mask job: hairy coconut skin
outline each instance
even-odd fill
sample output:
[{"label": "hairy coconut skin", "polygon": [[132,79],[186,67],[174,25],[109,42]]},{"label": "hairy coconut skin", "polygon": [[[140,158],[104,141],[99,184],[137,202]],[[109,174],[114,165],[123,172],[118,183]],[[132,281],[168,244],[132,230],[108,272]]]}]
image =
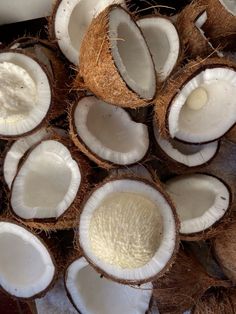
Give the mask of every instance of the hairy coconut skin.
[{"label": "hairy coconut skin", "polygon": [[117,7],[125,11],[122,7],[115,5],[111,5],[103,11],[95,18],[93,20],[88,30],[83,39],[80,51],[80,65],[79,72],[75,80],[74,85],[75,89],[87,89],[106,102],[123,107],[137,108],[138,107],[145,106],[151,103],[152,99],[143,99],[135,92],[130,89],[122,78],[114,62],[111,51],[112,40],[119,40],[115,39],[109,38],[109,31],[108,27],[109,19],[109,14],[111,10]]}]

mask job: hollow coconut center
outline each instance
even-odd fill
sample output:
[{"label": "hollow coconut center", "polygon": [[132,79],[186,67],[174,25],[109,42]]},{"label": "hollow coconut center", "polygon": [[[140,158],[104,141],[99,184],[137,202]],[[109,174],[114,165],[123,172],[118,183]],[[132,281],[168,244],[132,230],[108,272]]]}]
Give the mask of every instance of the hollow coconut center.
[{"label": "hollow coconut center", "polygon": [[228,189],[221,181],[214,177],[208,175],[198,174],[191,175],[181,176],[170,180],[166,182],[167,190],[176,206],[177,212],[181,222],[181,227],[180,231],[185,234],[203,231],[204,230],[210,227],[223,216],[229,207],[230,193]]},{"label": "hollow coconut center", "polygon": [[219,0],[219,1],[224,7],[228,12],[235,16],[236,16],[236,4],[235,0]]},{"label": "hollow coconut center", "polygon": [[78,104],[74,113],[74,121],[77,132],[79,136],[89,149],[99,157],[117,164],[129,164],[134,163],[142,159],[148,150],[149,144],[148,130],[146,125],[132,121],[129,115],[124,109],[110,105],[94,97],[84,97]]}]

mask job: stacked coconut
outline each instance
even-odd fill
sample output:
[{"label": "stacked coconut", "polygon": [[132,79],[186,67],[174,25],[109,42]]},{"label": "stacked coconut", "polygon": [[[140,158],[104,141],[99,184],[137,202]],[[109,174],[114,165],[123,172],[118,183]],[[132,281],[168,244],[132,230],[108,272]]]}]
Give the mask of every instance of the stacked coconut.
[{"label": "stacked coconut", "polygon": [[[235,59],[236,5],[230,0],[193,1],[176,14],[162,15],[163,4],[150,6],[148,15],[131,1],[96,0],[58,0],[48,21],[48,36],[20,36],[16,28],[15,40],[0,50],[0,113],[1,189],[0,234],[0,289],[18,302],[35,303],[38,313],[129,314],[162,313],[182,313],[188,309],[193,313],[235,313],[236,249],[235,242],[236,145],[234,125],[236,121],[236,66]],[[225,20],[219,24],[219,15]]]}]

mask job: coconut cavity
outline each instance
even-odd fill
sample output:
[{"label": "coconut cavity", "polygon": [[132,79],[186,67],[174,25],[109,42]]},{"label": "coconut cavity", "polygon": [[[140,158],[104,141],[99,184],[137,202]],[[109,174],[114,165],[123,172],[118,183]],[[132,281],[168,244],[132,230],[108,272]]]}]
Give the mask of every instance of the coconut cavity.
[{"label": "coconut cavity", "polygon": [[[77,104],[73,114],[74,124],[76,133],[81,140],[91,152],[96,157],[109,162],[122,165],[132,164],[142,159],[145,155],[149,146],[149,139],[147,126],[141,123],[135,123],[124,109],[108,104],[94,97],[83,97]],[[87,155],[90,157],[91,153]]]},{"label": "coconut cavity", "polygon": [[16,176],[12,186],[11,202],[11,206],[14,214],[24,219],[41,219],[52,218],[57,219],[70,207],[76,197],[81,181],[81,175],[79,167],[76,161],[74,160],[69,151],[64,145],[57,141],[53,140],[48,140],[42,142],[35,147],[27,157]]},{"label": "coconut cavity", "polygon": [[230,192],[224,183],[215,177],[203,174],[192,174],[177,177],[169,180],[166,183],[166,189],[176,206],[177,211],[181,224],[180,232],[183,234],[190,234],[200,232],[205,230],[212,226],[222,218],[230,206]]},{"label": "coconut cavity", "polygon": [[10,294],[16,297],[23,298],[30,298],[43,292],[52,283],[55,273],[55,268],[54,263],[47,249],[39,239],[26,229],[15,224],[6,222],[0,222],[0,245],[1,251],[5,253],[0,255],[0,284],[3,289]]},{"label": "coconut cavity", "polygon": [[68,292],[73,301],[74,304],[81,313],[92,314],[111,314],[111,310],[113,314],[128,314],[132,313],[141,314],[145,313],[149,309],[149,305],[152,294],[152,284],[150,283],[144,284],[139,287],[130,287],[125,285],[119,284],[101,277],[86,261],[83,257],[74,261],[68,268],[66,272],[65,283]]}]

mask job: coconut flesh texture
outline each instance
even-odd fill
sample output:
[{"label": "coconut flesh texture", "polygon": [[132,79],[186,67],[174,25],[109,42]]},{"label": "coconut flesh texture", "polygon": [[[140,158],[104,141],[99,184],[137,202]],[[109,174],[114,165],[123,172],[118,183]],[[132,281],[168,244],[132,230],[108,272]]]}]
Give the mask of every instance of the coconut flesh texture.
[{"label": "coconut flesh texture", "polygon": [[0,246],[2,254],[0,254],[0,286],[11,295],[22,298],[29,298],[42,292],[48,287],[54,278],[55,270],[55,266],[47,249],[41,241],[35,236],[24,228],[12,223],[6,222],[0,222]]},{"label": "coconut flesh texture", "polygon": [[53,140],[48,140],[42,142],[33,149],[20,169],[13,183],[12,187],[11,204],[13,212],[18,216],[24,219],[34,219],[59,218],[70,206],[76,197],[81,181],[81,174],[77,163],[72,157],[69,151],[64,145],[57,141]]},{"label": "coconut flesh texture", "polygon": [[56,38],[57,38],[59,47],[62,52],[69,61],[78,66],[79,58],[79,52],[82,41],[85,34],[93,18],[95,17],[108,6],[115,3],[124,5],[124,0],[69,0],[62,0],[58,6],[55,15],[54,26],[54,30]]},{"label": "coconut flesh texture", "polygon": [[168,120],[169,131],[172,138],[176,137],[178,139],[191,143],[196,143],[209,142],[219,138],[225,134],[233,125],[236,121],[236,101],[235,97],[236,89],[236,73],[234,69],[225,67],[216,67],[212,68],[206,68],[187,82],[170,104]]},{"label": "coconut flesh texture", "polygon": [[47,75],[39,64],[30,57],[24,54],[16,52],[2,52],[0,55],[0,134],[3,136],[18,136],[31,131],[40,124],[47,114],[51,103],[51,90]]},{"label": "coconut flesh texture", "polygon": [[80,100],[74,112],[74,122],[78,135],[89,149],[100,158],[116,164],[125,165],[134,163],[142,159],[145,155],[149,146],[148,128],[145,124],[133,122],[128,113],[123,109],[106,103],[94,97],[86,97]]},{"label": "coconut flesh texture", "polygon": [[142,99],[153,99],[156,91],[156,81],[154,64],[146,43],[140,30],[127,12],[119,7],[115,7],[109,11],[109,20],[108,31],[111,48],[111,53],[118,71],[123,79],[130,89],[139,95]]},{"label": "coconut flesh texture", "polygon": [[161,136],[154,122],[153,124],[154,132],[156,141],[162,150],[171,158],[175,161],[189,167],[193,167],[201,165],[207,162],[212,158],[213,158],[217,151],[219,143],[216,141],[207,144],[197,145],[186,144],[181,142],[174,139],[167,140],[162,137]]},{"label": "coconut flesh texture", "polygon": [[177,211],[181,224],[180,232],[183,234],[188,234],[200,232],[206,230],[223,217],[229,207],[230,201],[230,193],[227,187],[218,179],[212,176],[201,174],[190,174],[192,175],[179,176],[166,182],[166,191],[168,192],[176,206]]},{"label": "coconut flesh texture", "polygon": [[152,186],[141,181],[128,179],[121,179],[107,182],[93,192],[88,200],[85,204],[80,219],[79,229],[80,235],[80,244],[91,263],[100,269],[109,276],[125,282],[137,282],[146,281],[157,274],[164,268],[171,258],[175,249],[176,228],[174,216],[170,205],[163,195]]},{"label": "coconut flesh texture", "polygon": [[219,1],[224,7],[228,12],[234,16],[236,16],[236,4],[235,0],[219,0]]},{"label": "coconut flesh texture", "polygon": [[87,262],[84,258],[80,258],[72,263],[67,270],[65,281],[66,287],[77,309],[84,314],[132,314],[144,314],[148,310],[153,288],[151,283],[144,284],[138,287],[136,286],[132,287],[120,284],[100,277],[100,276]]},{"label": "coconut flesh texture", "polygon": [[151,17],[149,18],[144,18],[137,21],[138,26],[140,27],[146,40],[148,46],[152,55],[155,66],[156,72],[158,73],[158,77],[162,82],[167,78],[175,66],[177,62],[180,50],[180,46],[179,37],[176,29],[170,20],[165,18],[157,17]]}]

